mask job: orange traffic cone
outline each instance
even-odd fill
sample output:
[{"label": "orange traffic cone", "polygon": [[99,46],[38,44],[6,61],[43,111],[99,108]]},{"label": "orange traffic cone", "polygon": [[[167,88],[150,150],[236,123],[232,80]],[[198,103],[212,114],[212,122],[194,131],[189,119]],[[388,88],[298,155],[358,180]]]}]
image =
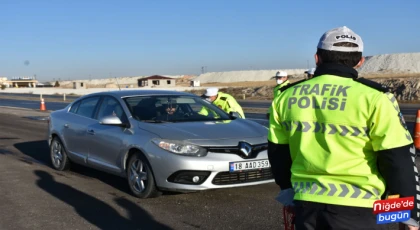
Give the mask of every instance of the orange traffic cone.
[{"label": "orange traffic cone", "polygon": [[416,124],[415,122],[413,137],[414,135],[414,144],[416,148],[416,149],[420,149],[420,110],[417,111],[416,120]]},{"label": "orange traffic cone", "polygon": [[45,111],[46,109],[45,103],[43,97],[41,100],[40,109],[41,111]]}]

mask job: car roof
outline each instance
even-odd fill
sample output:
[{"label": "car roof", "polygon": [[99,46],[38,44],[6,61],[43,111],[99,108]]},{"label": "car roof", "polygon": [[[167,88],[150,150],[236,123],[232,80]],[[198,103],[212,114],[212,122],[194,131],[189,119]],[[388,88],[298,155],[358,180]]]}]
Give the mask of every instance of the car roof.
[{"label": "car roof", "polygon": [[183,92],[182,91],[166,90],[144,90],[138,89],[140,90],[118,90],[102,92],[88,94],[83,96],[83,97],[100,95],[112,95],[119,98],[135,96],[153,96],[166,95],[187,96],[196,96],[195,94]]}]

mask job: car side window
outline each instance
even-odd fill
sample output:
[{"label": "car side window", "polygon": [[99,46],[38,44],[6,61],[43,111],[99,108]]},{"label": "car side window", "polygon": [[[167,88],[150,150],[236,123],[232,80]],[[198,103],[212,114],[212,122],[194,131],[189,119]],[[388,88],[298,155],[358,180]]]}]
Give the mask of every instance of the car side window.
[{"label": "car side window", "polygon": [[69,111],[71,113],[76,113],[78,108],[80,104],[80,100],[79,102],[74,103],[71,107]]},{"label": "car side window", "polygon": [[107,96],[106,96],[102,102],[100,108],[99,107],[98,117],[97,115],[98,120],[102,119],[103,117],[110,116],[117,116],[122,122],[126,122],[126,117],[123,109],[120,103],[114,98]]},{"label": "car side window", "polygon": [[91,97],[83,100],[81,102],[78,109],[77,110],[76,114],[78,114],[78,115],[90,118],[93,118],[94,116],[95,109],[100,98],[101,97]]},{"label": "car side window", "polygon": [[129,98],[125,99],[127,106],[128,106],[133,117],[134,118],[138,120],[147,120],[155,118],[157,115],[157,107],[156,102],[157,102],[156,98],[152,97],[132,97],[134,98]]}]

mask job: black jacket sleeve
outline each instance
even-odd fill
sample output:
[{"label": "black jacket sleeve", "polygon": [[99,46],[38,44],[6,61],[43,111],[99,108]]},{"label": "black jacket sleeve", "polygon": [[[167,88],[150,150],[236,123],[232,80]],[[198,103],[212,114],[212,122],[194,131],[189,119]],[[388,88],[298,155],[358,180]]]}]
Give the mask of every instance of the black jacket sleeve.
[{"label": "black jacket sleeve", "polygon": [[420,197],[420,192],[417,191],[419,183],[418,180],[418,173],[415,161],[416,154],[415,147],[411,144],[409,145],[393,149],[383,150],[378,152],[378,167],[379,171],[385,180],[387,194],[391,195],[398,194],[402,197],[414,197],[415,203],[414,208],[411,212],[411,216],[414,220],[419,221],[418,215],[420,202],[418,198],[418,194]]},{"label": "black jacket sleeve", "polygon": [[282,190],[292,188],[291,179],[291,171],[292,161],[290,153],[289,145],[283,144],[276,144],[272,142],[268,141],[268,157],[271,167],[271,168],[276,184],[279,185]]}]

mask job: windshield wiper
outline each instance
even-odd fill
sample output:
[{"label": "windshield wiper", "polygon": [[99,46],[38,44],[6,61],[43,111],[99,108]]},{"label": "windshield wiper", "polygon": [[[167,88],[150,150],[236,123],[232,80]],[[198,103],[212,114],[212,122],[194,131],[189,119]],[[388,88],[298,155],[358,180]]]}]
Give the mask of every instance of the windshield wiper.
[{"label": "windshield wiper", "polygon": [[171,121],[157,120],[141,120],[142,122],[153,123],[171,123]]}]

